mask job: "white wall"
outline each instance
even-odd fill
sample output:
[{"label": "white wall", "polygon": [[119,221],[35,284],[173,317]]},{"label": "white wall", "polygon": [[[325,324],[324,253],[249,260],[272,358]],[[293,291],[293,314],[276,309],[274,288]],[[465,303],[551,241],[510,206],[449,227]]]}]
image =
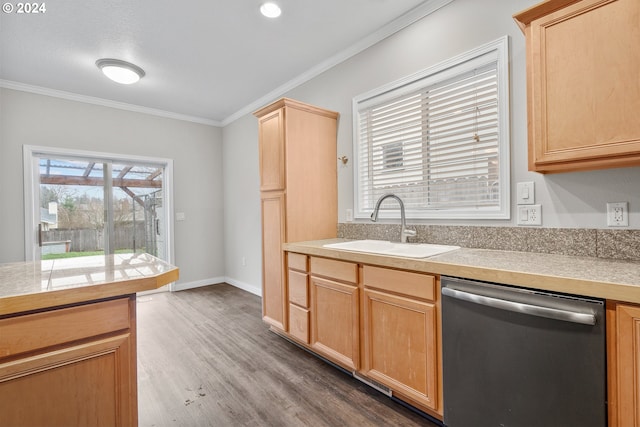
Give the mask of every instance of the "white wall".
[{"label": "white wall", "polygon": [[[22,145],[27,144],[174,158],[175,190],[175,211],[186,213],[186,221],[175,223],[175,262],[181,269],[180,284],[207,284],[221,278],[253,292],[259,292],[261,277],[261,251],[257,120],[250,113],[222,129],[0,88],[0,262],[20,261],[24,256],[22,181]],[[505,35],[510,35],[511,57],[512,202],[515,197],[515,182],[535,181],[536,199],[543,207],[543,227],[605,228],[605,202],[610,201],[629,201],[631,228],[640,229],[640,168],[633,168],[551,175],[527,172],[525,68],[524,38],[512,18],[513,14],[536,4],[539,0],[456,0],[444,8],[336,66],[284,95],[339,112],[338,137],[338,156],[352,157],[352,130],[351,99],[357,95],[406,76]],[[345,222],[345,210],[353,207],[352,165],[338,165],[339,221]],[[431,223],[508,226],[515,225],[513,201],[511,221],[425,221]]]},{"label": "white wall", "polygon": [[24,261],[24,223],[22,145],[47,146],[101,152],[170,158],[174,160],[174,211],[186,213],[186,220],[175,223],[175,264],[180,267],[180,284],[203,283],[215,278],[224,278],[222,139],[222,132],[219,128],[29,93],[0,88],[0,262]]},{"label": "white wall", "polygon": [[261,294],[261,214],[259,184],[259,161],[257,131],[257,119],[250,114],[223,128],[224,148],[223,152],[224,190],[225,256],[225,271],[228,283],[257,294]]},{"label": "white wall", "polygon": [[[511,146],[512,220],[454,221],[413,221],[409,218],[410,223],[505,226],[515,226],[515,191],[517,182],[534,181],[536,186],[536,203],[542,204],[543,227],[592,228],[606,228],[606,201],[628,201],[630,210],[630,228],[640,229],[640,167],[548,175],[527,172],[526,86],[524,37],[511,15],[537,4],[539,0],[456,0],[447,6],[283,95],[340,112],[338,139],[338,157],[345,155],[352,159],[352,125],[351,102],[353,97],[436,64],[449,58],[506,35],[510,35],[511,79]],[[235,261],[247,253],[259,254],[260,238],[254,232],[259,229],[258,174],[244,175],[242,183],[236,187],[235,181],[239,173],[234,167],[243,165],[247,158],[254,162],[257,157],[257,124],[255,118],[248,115],[226,127],[224,133],[225,167],[225,201],[226,235],[246,243],[238,247],[227,244],[227,275],[242,277],[246,280],[258,280],[257,276],[244,274]],[[346,166],[338,164],[339,222],[345,222],[345,210],[353,207],[353,178],[352,161]],[[227,220],[237,215],[243,215],[241,223]],[[247,212],[255,212],[255,216],[245,216]],[[244,195],[230,196],[235,191]]]}]

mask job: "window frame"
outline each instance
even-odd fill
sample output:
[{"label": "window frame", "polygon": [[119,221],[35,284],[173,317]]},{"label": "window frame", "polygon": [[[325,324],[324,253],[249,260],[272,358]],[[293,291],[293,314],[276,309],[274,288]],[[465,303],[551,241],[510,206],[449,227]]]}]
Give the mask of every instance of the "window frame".
[{"label": "window frame", "polygon": [[[461,75],[496,62],[498,89],[498,121],[499,137],[498,146],[500,198],[497,207],[474,207],[439,209],[415,209],[407,208],[407,217],[419,219],[510,219],[510,135],[509,52],[509,36],[505,36],[413,74],[354,97],[352,101],[353,129],[353,158],[354,162],[353,175],[354,219],[369,219],[372,209],[360,205],[360,143],[359,139],[360,117],[359,112],[363,107],[380,104],[392,99]],[[399,208],[381,210],[380,218],[397,218]]]},{"label": "window frame", "polygon": [[173,192],[174,184],[173,159],[154,157],[78,150],[56,147],[23,145],[23,167],[24,179],[23,183],[24,199],[25,241],[25,261],[36,261],[40,260],[40,253],[36,250],[37,240],[36,220],[40,215],[36,212],[40,205],[40,196],[37,190],[40,181],[39,166],[40,157],[46,157],[87,160],[91,159],[105,163],[133,163],[163,167],[163,175],[162,187],[163,195],[163,214],[166,219],[166,227],[165,256],[162,260],[173,264],[175,256],[174,239],[174,201]]}]

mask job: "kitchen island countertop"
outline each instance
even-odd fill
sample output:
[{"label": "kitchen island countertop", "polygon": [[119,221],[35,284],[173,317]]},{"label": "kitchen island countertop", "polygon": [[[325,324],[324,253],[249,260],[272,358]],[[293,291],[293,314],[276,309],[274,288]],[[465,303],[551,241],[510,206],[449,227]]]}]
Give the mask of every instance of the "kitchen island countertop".
[{"label": "kitchen island countertop", "polygon": [[324,240],[290,243],[285,243],[282,248],[287,251],[360,263],[414,271],[472,279],[564,293],[594,297],[627,302],[640,303],[640,263],[628,261],[550,254],[463,248],[431,257],[419,259],[391,256],[326,248],[325,244],[349,241],[346,239],[328,239]]},{"label": "kitchen island countertop", "polygon": [[27,262],[0,264],[0,316],[67,305],[137,293],[143,291],[156,289],[178,279],[179,269],[149,254],[122,254],[94,256]]}]

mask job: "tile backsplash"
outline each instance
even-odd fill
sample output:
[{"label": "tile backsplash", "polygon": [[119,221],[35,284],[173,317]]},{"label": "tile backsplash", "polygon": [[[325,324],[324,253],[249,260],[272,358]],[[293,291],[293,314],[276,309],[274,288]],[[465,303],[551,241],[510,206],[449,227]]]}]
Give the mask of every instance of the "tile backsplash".
[{"label": "tile backsplash", "polygon": [[[494,227],[473,226],[408,225],[408,228],[417,230],[417,236],[409,239],[410,242],[455,245],[470,248],[475,248],[570,255],[636,261],[640,261],[640,230],[579,229],[563,228]],[[370,239],[400,241],[400,224],[338,223],[338,237],[350,239]]]}]

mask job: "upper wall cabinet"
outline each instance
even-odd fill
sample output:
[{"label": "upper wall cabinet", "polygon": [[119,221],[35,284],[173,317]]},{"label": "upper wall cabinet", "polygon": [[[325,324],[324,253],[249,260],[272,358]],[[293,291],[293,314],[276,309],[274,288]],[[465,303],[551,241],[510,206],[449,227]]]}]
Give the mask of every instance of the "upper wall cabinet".
[{"label": "upper wall cabinet", "polygon": [[564,172],[640,165],[640,0],[548,0],[518,14],[514,18],[525,34],[527,57],[528,134],[529,170],[545,173]]}]

